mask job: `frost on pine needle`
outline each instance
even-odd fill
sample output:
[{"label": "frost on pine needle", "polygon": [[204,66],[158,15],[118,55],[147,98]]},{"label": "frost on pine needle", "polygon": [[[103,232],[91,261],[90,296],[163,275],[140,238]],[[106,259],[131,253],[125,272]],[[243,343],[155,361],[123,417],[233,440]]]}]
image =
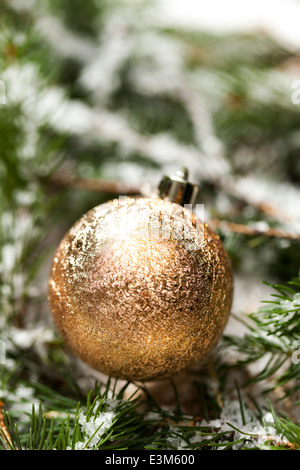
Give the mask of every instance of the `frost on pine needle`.
[{"label": "frost on pine needle", "polygon": [[113,423],[116,415],[113,411],[100,412],[97,416],[93,416],[87,420],[87,416],[82,412],[80,413],[78,421],[80,425],[82,432],[84,436],[84,440],[75,444],[75,449],[84,449],[86,448],[91,449],[97,445],[105,433],[109,430]]},{"label": "frost on pine needle", "polygon": [[284,312],[287,312],[291,314],[295,311],[300,310],[300,293],[295,293],[292,297],[292,298],[287,300],[285,299],[280,301],[280,306]]},{"label": "frost on pine needle", "polygon": [[201,420],[192,426],[188,423],[188,419],[178,425],[174,424],[170,425],[167,434],[165,449],[188,450],[200,450],[204,449],[217,450],[221,450],[230,449],[234,450],[247,449],[259,449],[270,448],[269,446],[289,447],[290,443],[287,438],[277,429],[273,414],[269,411],[259,417],[243,401],[234,399],[228,400],[226,399],[219,416],[215,419]]}]

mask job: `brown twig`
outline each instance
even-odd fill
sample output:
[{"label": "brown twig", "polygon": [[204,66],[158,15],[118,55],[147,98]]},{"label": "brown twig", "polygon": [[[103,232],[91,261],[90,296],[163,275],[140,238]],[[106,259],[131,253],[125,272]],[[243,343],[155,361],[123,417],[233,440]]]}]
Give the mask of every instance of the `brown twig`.
[{"label": "brown twig", "polygon": [[232,232],[243,234],[250,236],[255,236],[264,235],[269,237],[290,239],[300,241],[300,234],[293,234],[289,232],[283,230],[272,228],[270,227],[264,230],[253,227],[246,225],[223,220],[215,219],[215,218],[210,220],[210,225],[215,228],[218,228],[228,230]]},{"label": "brown twig", "polygon": [[52,186],[68,188],[80,189],[89,191],[102,192],[116,194],[140,194],[141,190],[139,187],[132,186],[121,182],[104,180],[93,178],[85,178],[66,176],[55,176],[49,181]]},{"label": "brown twig", "polygon": [[5,424],[3,413],[4,404],[1,400],[0,403],[0,434],[4,435],[3,436],[3,437],[7,443],[9,451],[12,447],[12,443],[11,438]]}]

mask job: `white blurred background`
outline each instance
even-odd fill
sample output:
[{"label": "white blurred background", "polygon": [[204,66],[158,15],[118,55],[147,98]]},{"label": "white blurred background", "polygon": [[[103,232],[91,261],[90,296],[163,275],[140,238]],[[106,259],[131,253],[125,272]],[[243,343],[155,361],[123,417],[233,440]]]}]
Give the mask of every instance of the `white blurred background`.
[{"label": "white blurred background", "polygon": [[167,25],[196,29],[207,30],[216,34],[230,33],[231,32],[243,33],[259,31],[265,32],[288,47],[298,49],[300,46],[300,30],[299,26],[300,14],[300,2],[297,0],[253,0],[249,1],[233,0],[212,0],[208,1],[202,0],[160,0],[161,8],[161,21]]}]

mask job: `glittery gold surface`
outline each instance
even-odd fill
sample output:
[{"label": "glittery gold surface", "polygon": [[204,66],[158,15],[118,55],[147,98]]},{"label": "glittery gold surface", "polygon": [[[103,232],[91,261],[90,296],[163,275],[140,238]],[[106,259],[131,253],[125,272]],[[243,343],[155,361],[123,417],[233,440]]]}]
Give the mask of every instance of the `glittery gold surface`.
[{"label": "glittery gold surface", "polygon": [[199,361],[213,348],[220,337],[229,315],[232,301],[233,285],[232,271],[228,257],[219,238],[207,225],[203,225],[192,212],[176,204],[155,198],[124,198],[114,200],[96,207],[83,216],[70,230],[59,245],[54,259],[49,282],[49,299],[54,320],[60,334],[73,353],[94,368],[110,375],[125,379],[141,381],[170,376]]}]

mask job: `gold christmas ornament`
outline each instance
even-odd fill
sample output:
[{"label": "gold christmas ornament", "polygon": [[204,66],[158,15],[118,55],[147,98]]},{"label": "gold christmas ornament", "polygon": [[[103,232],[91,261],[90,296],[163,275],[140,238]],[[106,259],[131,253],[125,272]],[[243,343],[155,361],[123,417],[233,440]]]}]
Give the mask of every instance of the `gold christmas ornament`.
[{"label": "gold christmas ornament", "polygon": [[121,197],[95,207],[87,213],[70,229],[61,242],[54,257],[49,284],[49,300],[55,324],[62,338],[73,353],[93,368],[110,375],[129,380],[144,381],[171,376],[203,359],[213,348],[219,339],[227,322],[231,307],[233,290],[233,277],[229,258],[217,234],[191,210],[197,193],[197,187],[187,182],[187,172],[183,170],[173,177],[164,177],[160,183],[157,197]]}]

